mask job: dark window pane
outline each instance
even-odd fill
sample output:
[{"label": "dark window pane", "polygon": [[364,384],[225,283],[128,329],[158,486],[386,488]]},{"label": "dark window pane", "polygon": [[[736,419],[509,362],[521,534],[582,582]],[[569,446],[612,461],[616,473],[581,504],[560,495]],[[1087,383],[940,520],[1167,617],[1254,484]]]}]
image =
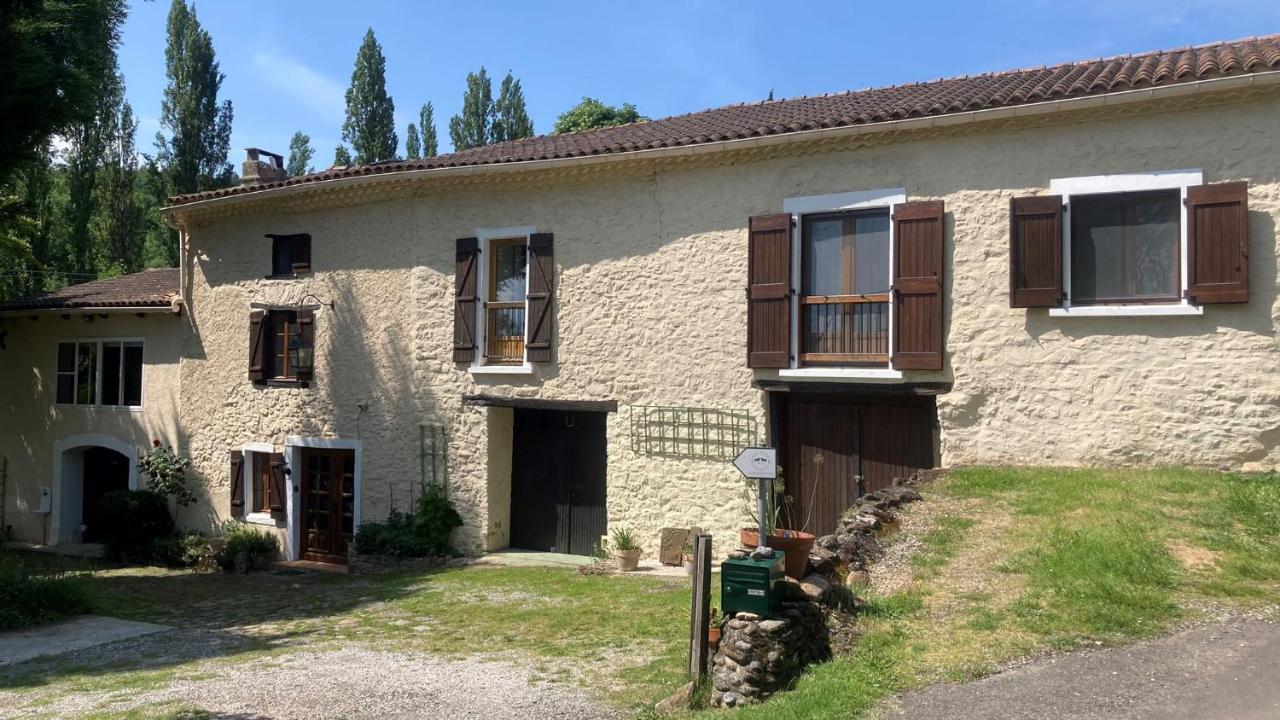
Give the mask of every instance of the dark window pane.
[{"label": "dark window pane", "polygon": [[102,394],[101,405],[120,405],[121,374],[121,343],[105,343],[102,348]]},{"label": "dark window pane", "polygon": [[77,383],[76,404],[94,404],[96,400],[97,344],[79,344],[77,355]]},{"label": "dark window pane", "polygon": [[1085,303],[1112,300],[1173,299],[1179,295],[1178,247],[1179,243],[1179,192],[1166,192],[1105,195],[1073,198],[1071,204],[1072,226],[1071,251],[1072,300]]},{"label": "dark window pane", "polygon": [[59,343],[58,348],[58,355],[57,372],[62,373],[73,373],[75,369],[76,344],[71,341],[66,343]]},{"label": "dark window pane", "polygon": [[293,273],[292,264],[292,253],[291,240],[288,238],[273,238],[272,253],[272,275],[287,275]]},{"label": "dark window pane", "polygon": [[809,221],[803,247],[804,261],[803,293],[807,295],[836,295],[845,294],[844,281],[845,270],[844,251],[845,238],[843,234],[844,222],[843,218],[817,219]]},{"label": "dark window pane", "polygon": [[526,297],[526,277],[527,265],[526,246],[522,241],[518,243],[499,243],[494,245],[495,258],[492,300],[499,302],[517,302],[524,301]]},{"label": "dark window pane", "polygon": [[265,453],[253,453],[253,466],[251,471],[252,487],[252,499],[251,512],[262,512],[266,510],[265,499],[265,490],[269,483],[265,479],[265,474],[270,471]]},{"label": "dark window pane", "polygon": [[57,403],[66,404],[70,404],[74,402],[75,373],[60,373],[57,377]]},{"label": "dark window pane", "polygon": [[874,294],[887,292],[889,288],[890,262],[889,253],[889,214],[876,214],[874,215],[859,215],[854,217],[855,244],[854,273],[854,294]]},{"label": "dark window pane", "polygon": [[124,348],[123,387],[124,387],[123,404],[130,406],[140,406],[142,393],[143,353],[143,345],[139,343],[126,343]]}]

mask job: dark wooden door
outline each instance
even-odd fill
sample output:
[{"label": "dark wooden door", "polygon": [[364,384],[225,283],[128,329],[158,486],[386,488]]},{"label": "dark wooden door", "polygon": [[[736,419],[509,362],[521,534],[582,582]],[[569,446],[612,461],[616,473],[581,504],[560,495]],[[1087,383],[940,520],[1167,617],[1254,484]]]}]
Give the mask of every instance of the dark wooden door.
[{"label": "dark wooden door", "polygon": [[591,555],[606,529],[607,450],[604,413],[516,409],[512,459],[511,547],[583,555]]},{"label": "dark wooden door", "polygon": [[119,452],[103,447],[90,447],[83,452],[83,460],[82,523],[85,527],[82,540],[87,543],[101,542],[102,537],[101,509],[103,497],[109,492],[128,489],[129,467],[129,460]]},{"label": "dark wooden door", "polygon": [[916,470],[934,466],[936,406],[932,397],[883,398],[856,398],[792,396],[783,407],[782,453],[785,472],[785,521],[788,526],[821,535],[833,532],[840,517],[860,495],[888,486],[895,477],[906,477]]},{"label": "dark wooden door", "polygon": [[347,545],[352,540],[354,531],[355,484],[354,452],[350,450],[303,448],[302,455],[301,500],[301,528],[303,555],[305,559],[327,562],[346,562]]}]

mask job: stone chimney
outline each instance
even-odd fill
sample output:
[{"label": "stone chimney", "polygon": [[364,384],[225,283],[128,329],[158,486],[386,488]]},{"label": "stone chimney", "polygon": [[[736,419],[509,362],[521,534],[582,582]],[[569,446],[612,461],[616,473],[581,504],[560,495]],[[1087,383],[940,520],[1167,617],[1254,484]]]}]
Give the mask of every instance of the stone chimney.
[{"label": "stone chimney", "polygon": [[242,167],[241,181],[242,185],[252,185],[280,181],[286,179],[288,175],[284,167],[284,160],[283,156],[256,148],[246,148],[247,156]]}]

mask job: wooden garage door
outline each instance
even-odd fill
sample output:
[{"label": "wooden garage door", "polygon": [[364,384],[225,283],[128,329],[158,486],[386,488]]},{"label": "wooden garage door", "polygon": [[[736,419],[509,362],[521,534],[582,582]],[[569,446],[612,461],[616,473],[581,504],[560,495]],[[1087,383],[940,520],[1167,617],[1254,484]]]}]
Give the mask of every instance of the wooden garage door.
[{"label": "wooden garage door", "polygon": [[888,486],[895,477],[905,477],[919,469],[934,467],[936,408],[934,397],[874,398],[844,398],[792,396],[782,407],[782,452],[785,471],[786,525],[820,535],[833,532],[840,516],[862,494]]},{"label": "wooden garage door", "polygon": [[590,556],[606,530],[606,413],[516,409],[513,441],[510,546],[520,548]]}]

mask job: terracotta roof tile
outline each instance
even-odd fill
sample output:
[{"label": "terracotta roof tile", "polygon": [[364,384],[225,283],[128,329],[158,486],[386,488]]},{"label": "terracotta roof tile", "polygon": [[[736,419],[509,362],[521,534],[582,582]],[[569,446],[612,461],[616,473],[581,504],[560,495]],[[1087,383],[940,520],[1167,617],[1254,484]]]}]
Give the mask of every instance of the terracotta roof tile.
[{"label": "terracotta roof tile", "polygon": [[49,293],[17,299],[0,304],[0,311],[124,307],[167,307],[179,293],[179,273],[177,268],[158,268],[113,278],[69,286]]},{"label": "terracotta roof tile", "polygon": [[877,123],[1116,92],[1231,75],[1280,70],[1280,34],[1244,40],[1029,69],[834,94],[729,106],[647,122],[570,134],[543,136],[511,141],[421,160],[397,160],[372,165],[337,168],[281,181],[209,191],[170,198],[174,205],[256,191],[335,179],[394,172],[594,156],[800,132],[808,130]]}]

